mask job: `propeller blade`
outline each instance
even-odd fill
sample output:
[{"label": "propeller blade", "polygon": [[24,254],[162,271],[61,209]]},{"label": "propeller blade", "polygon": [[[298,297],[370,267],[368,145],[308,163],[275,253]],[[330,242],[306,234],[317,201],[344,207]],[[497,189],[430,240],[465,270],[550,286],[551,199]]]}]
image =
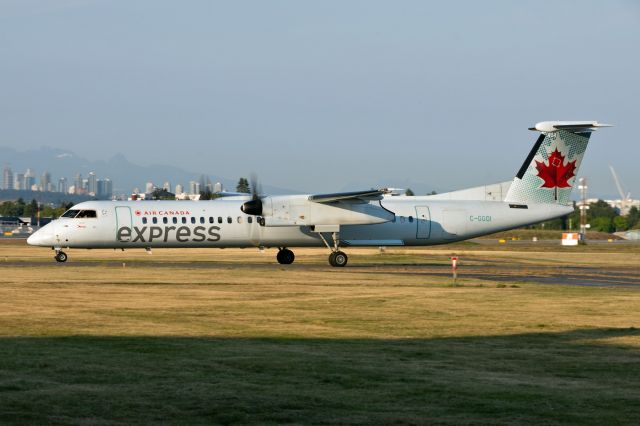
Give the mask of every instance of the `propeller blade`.
[{"label": "propeller blade", "polygon": [[260,198],[259,191],[259,185],[257,175],[253,172],[250,176],[250,190],[252,195],[252,199],[255,200]]},{"label": "propeller blade", "polygon": [[250,182],[251,200],[246,202],[241,206],[241,210],[246,214],[259,216],[262,215],[263,206],[260,193],[260,188],[257,176],[254,172],[250,176]]}]

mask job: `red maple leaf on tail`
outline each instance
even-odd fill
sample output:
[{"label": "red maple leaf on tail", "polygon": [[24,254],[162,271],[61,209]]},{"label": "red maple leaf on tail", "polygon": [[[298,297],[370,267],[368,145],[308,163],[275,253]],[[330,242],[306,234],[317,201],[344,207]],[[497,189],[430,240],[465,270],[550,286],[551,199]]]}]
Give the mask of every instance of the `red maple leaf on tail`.
[{"label": "red maple leaf on tail", "polygon": [[566,188],[571,186],[568,182],[569,179],[575,176],[576,160],[571,161],[564,164],[565,157],[556,148],[549,157],[547,163],[536,161],[536,168],[538,172],[538,175],[544,182],[541,187],[544,188]]}]

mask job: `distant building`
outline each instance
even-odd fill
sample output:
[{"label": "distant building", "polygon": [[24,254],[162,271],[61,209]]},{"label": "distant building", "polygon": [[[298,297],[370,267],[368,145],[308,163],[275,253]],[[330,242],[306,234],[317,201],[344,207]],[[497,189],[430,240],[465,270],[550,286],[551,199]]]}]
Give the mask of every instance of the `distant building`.
[{"label": "distant building", "polygon": [[163,184],[163,190],[168,191],[166,192],[171,192],[171,186],[170,181],[169,183],[168,181]]},{"label": "distant building", "polygon": [[110,179],[106,178],[107,179],[98,179],[96,183],[96,197],[100,199],[111,199],[113,194],[113,185]]},{"label": "distant building", "polygon": [[40,180],[40,185],[39,187],[41,192],[46,192],[50,191],[51,187],[51,174],[47,171],[46,171],[41,175]]},{"label": "distant building", "polygon": [[5,166],[3,170],[3,174],[2,189],[14,189],[14,180],[13,173],[11,168],[7,166]]},{"label": "distant building", "polygon": [[31,169],[27,169],[24,176],[24,189],[27,190],[37,190],[35,178],[35,174],[33,173]]},{"label": "distant building", "polygon": [[175,194],[177,195],[183,193],[183,186],[181,184],[177,184],[175,187]]},{"label": "distant building", "polygon": [[[602,200],[613,208],[618,211],[619,214],[624,216],[628,214],[631,207],[635,207],[640,209],[640,199],[632,199],[630,198],[625,200],[617,199]],[[595,203],[599,201],[596,197],[591,199],[586,199],[588,204]]]},{"label": "distant building", "polygon": [[152,182],[147,182],[146,185],[145,189],[145,193],[149,194],[153,193],[155,186]]},{"label": "distant building", "polygon": [[195,181],[190,181],[189,184],[189,194],[199,194],[200,192],[200,183]]},{"label": "distant building", "polygon": [[25,184],[24,180],[25,178],[25,174],[23,173],[17,173],[15,174],[14,185],[14,189],[19,190],[24,190],[25,188]]},{"label": "distant building", "polygon": [[61,177],[58,181],[58,183],[57,192],[62,193],[67,193],[68,189],[67,179],[65,177]]},{"label": "distant building", "polygon": [[83,180],[82,175],[79,173],[75,175],[73,187],[74,189],[74,194],[81,194],[83,193],[82,186]]},{"label": "distant building", "polygon": [[91,171],[93,172],[90,172],[87,180],[87,192],[91,195],[95,196],[98,192],[97,187],[97,178],[95,172]]},{"label": "distant building", "polygon": [[223,185],[219,182],[216,182],[213,187],[213,192],[216,193],[222,192],[224,188],[223,189]]}]

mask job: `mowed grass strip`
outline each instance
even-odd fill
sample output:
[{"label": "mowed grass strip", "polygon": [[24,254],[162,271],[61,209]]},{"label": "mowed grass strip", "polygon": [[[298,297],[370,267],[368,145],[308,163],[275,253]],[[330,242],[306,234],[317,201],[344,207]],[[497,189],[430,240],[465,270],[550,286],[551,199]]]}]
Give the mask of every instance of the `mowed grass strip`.
[{"label": "mowed grass strip", "polygon": [[[189,250],[134,254],[121,265],[128,254],[70,251],[77,263],[0,266],[0,423],[118,424],[279,423],[319,424],[424,423],[463,424],[636,424],[640,416],[640,290],[519,284],[517,270],[525,264],[535,268],[535,260],[522,254],[471,252],[469,261],[482,265],[511,260],[515,266],[513,283],[462,278],[454,287],[450,278],[429,274],[430,268],[448,264],[448,254],[399,253],[393,268],[376,268],[375,259],[393,259],[394,253],[356,252],[352,268],[336,269],[326,266],[325,251],[300,251],[302,266],[287,268],[273,263],[273,252]],[[221,266],[208,269],[197,265],[216,255]],[[622,267],[633,268],[623,259],[614,259]],[[26,253],[36,259],[40,255],[26,248]],[[416,262],[425,268],[404,268]],[[187,256],[194,258],[196,266],[190,267]],[[562,252],[548,257],[562,260]],[[233,257],[245,261],[234,265]]]}]

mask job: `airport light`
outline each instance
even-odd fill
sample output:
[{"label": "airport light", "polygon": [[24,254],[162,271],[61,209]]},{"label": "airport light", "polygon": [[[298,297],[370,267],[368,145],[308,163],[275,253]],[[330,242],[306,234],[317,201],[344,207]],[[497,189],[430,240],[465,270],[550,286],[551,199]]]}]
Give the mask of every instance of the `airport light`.
[{"label": "airport light", "polygon": [[589,208],[587,201],[587,191],[588,187],[586,178],[583,177],[579,179],[579,183],[578,188],[580,192],[581,196],[581,202],[579,203],[580,217],[580,233],[579,240],[584,242],[586,239],[586,234],[587,230],[590,226],[587,223],[587,211]]}]

